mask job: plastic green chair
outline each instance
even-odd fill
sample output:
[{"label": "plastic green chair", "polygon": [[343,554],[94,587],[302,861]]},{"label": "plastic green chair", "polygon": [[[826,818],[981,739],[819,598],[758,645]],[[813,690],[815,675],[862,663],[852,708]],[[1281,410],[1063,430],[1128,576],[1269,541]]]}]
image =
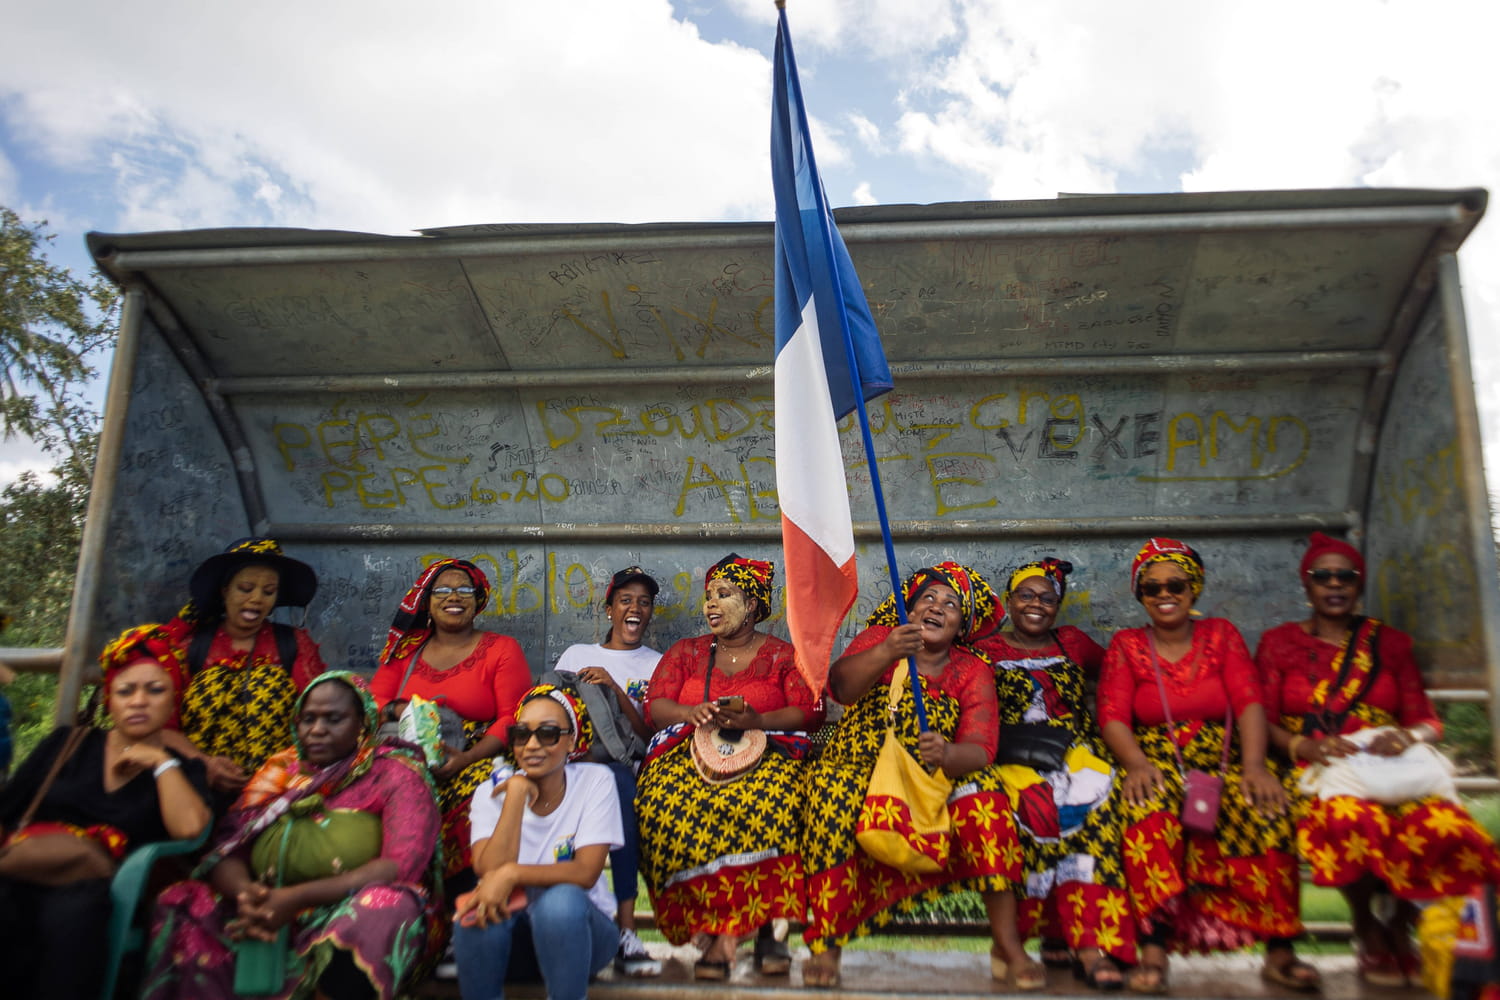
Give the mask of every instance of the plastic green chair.
[{"label": "plastic green chair", "polygon": [[112,880],[111,889],[112,911],[108,927],[106,971],[101,990],[101,1000],[113,1000],[120,968],[125,955],[143,948],[146,942],[147,928],[135,925],[135,915],[152,870],[157,861],[168,856],[187,854],[199,850],[207,841],[213,825],[210,821],[197,838],[150,843],[130,852]]}]

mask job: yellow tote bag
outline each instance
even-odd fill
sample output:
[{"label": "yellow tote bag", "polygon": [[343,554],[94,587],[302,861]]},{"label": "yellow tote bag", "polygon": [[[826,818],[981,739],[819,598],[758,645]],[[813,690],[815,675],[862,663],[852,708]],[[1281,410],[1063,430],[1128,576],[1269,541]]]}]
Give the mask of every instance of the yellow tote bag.
[{"label": "yellow tote bag", "polygon": [[856,842],[873,859],[908,874],[928,874],[944,870],[949,854],[951,823],[947,803],[953,785],[940,768],[931,773],[903,747],[894,729],[894,712],[909,673],[898,666],[891,680],[888,725],[856,827]]}]

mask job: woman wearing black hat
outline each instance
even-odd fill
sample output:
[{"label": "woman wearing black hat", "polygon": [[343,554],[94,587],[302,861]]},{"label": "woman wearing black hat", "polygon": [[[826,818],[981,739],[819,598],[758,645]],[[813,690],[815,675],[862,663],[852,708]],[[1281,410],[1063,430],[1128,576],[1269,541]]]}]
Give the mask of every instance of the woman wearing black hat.
[{"label": "woman wearing black hat", "polygon": [[198,565],[189,582],[191,600],[166,627],[174,643],[185,653],[189,677],[178,719],[179,737],[167,737],[181,752],[205,758],[212,786],[219,794],[235,795],[270,755],[283,748],[296,699],[311,680],[326,670],[316,644],[304,630],[268,621],[272,610],[280,606],[306,607],[317,591],[317,578],[310,565],[284,556],[278,543],[268,538],[245,538]]},{"label": "woman wearing black hat", "polygon": [[[662,652],[644,644],[644,634],[652,619],[659,583],[639,566],[630,566],[615,573],[606,591],[604,606],[610,625],[602,643],[578,643],[567,648],[559,658],[554,669],[573,672],[584,682],[610,688],[635,732],[645,742],[653,733],[642,714],[642,703]],[[661,973],[661,964],[649,955],[636,933],[634,912],[637,893],[640,850],[638,825],[634,805],[638,761],[631,764],[616,760],[606,762],[614,774],[624,827],[624,845],[609,853],[621,940],[614,964],[618,972],[633,977],[655,976]]]}]

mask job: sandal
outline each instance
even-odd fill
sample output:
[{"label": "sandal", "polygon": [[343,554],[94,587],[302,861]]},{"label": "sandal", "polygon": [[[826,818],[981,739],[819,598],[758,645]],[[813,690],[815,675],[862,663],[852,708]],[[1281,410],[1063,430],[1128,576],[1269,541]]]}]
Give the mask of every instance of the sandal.
[{"label": "sandal", "polygon": [[814,955],[802,967],[802,986],[823,989],[835,989],[841,985],[840,955],[836,950]]},{"label": "sandal", "polygon": [[723,960],[710,960],[705,958],[694,962],[694,978],[698,980],[717,981],[727,981],[730,976],[730,962]]},{"label": "sandal", "polygon": [[1321,992],[1323,986],[1321,974],[1315,967],[1293,956],[1289,961],[1279,965],[1273,964],[1268,957],[1261,970],[1261,977],[1264,981],[1293,991],[1310,993]]},{"label": "sandal", "polygon": [[1359,978],[1370,985],[1387,988],[1404,988],[1409,985],[1408,977],[1398,956],[1389,952],[1370,952],[1361,947],[1356,947],[1355,953]]},{"label": "sandal", "polygon": [[1040,953],[1040,959],[1045,967],[1057,969],[1068,969],[1074,967],[1077,961],[1076,957],[1062,938],[1043,938]]},{"label": "sandal", "polygon": [[1046,968],[1042,964],[1028,961],[1025,965],[1019,966],[1012,964],[1010,968],[1012,987],[1019,992],[1036,992],[1044,989],[1048,986]]},{"label": "sandal", "polygon": [[[1074,976],[1091,988],[1101,991],[1112,991],[1124,989],[1125,983],[1122,972],[1118,964],[1108,955],[1100,953],[1086,969],[1082,959],[1075,958],[1071,964]],[[1100,973],[1112,973],[1118,978],[1100,980]]]},{"label": "sandal", "polygon": [[1010,978],[1008,961],[995,953],[993,946],[989,954],[991,975],[994,980],[1001,983],[1008,983]]},{"label": "sandal", "polygon": [[[1132,992],[1149,995],[1163,995],[1168,992],[1169,986],[1167,965],[1142,962],[1134,968],[1126,984]],[[1145,983],[1141,981],[1143,975],[1154,975],[1157,980],[1153,983]]]},{"label": "sandal", "polygon": [[753,955],[754,968],[762,975],[780,976],[789,974],[792,962],[792,958],[789,948],[785,942],[779,941],[766,932],[756,937]]}]

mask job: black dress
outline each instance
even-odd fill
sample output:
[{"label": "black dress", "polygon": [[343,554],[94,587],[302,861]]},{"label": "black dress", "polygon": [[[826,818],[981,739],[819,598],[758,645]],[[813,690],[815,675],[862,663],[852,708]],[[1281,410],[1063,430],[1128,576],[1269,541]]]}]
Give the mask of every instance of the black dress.
[{"label": "black dress", "polygon": [[[87,880],[60,887],[46,887],[0,878],[0,969],[5,970],[6,994],[17,998],[44,997],[92,999],[97,996],[105,960],[106,934],[111,910],[108,879]],[[32,822],[62,822],[85,828],[102,823],[124,832],[130,848],[171,838],[162,821],[155,777],[149,770],[139,774],[111,793],[104,789],[105,732],[91,731],[62,769],[37,810]],[[48,735],[19,767],[0,796],[0,823],[9,833],[20,820],[68,737],[66,726]],[[205,768],[200,760],[183,760],[184,774],[206,804],[211,801]]]}]

